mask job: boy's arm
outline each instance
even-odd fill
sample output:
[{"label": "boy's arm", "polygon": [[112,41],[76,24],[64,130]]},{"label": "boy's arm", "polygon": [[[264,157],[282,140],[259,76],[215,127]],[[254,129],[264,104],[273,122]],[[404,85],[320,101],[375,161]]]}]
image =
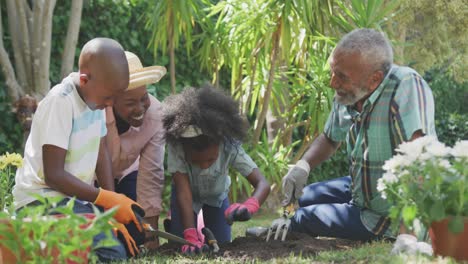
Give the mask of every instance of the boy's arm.
[{"label": "boy's arm", "polygon": [[73,175],[65,171],[64,167],[66,154],[66,150],[56,146],[48,144],[42,146],[43,156],[44,178],[46,184],[51,188],[72,197],[76,197],[81,200],[91,202],[103,207],[105,209],[109,209],[116,206],[119,206],[114,216],[117,221],[124,224],[134,222],[138,229],[142,232],[142,228],[134,213],[135,209],[143,216],[144,212],[140,205],[124,195],[116,193],[115,192],[97,188],[80,180]]},{"label": "boy's arm", "polygon": [[99,189],[82,181],[66,171],[65,171],[64,167],[67,150],[61,148],[50,144],[46,144],[42,146],[43,157],[44,179],[46,184],[50,187],[69,196],[74,196],[81,200],[93,202],[95,201],[99,193]]},{"label": "boy's arm", "polygon": [[115,188],[114,183],[114,178],[112,172],[112,165],[111,160],[107,146],[106,137],[101,137],[98,158],[96,166],[96,176],[100,187],[104,189],[114,191]]}]

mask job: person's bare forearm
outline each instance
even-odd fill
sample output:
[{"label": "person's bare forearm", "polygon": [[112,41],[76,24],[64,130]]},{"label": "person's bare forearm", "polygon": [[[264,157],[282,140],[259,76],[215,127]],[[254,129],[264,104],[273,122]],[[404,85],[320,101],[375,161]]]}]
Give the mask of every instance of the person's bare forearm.
[{"label": "person's bare forearm", "polygon": [[85,183],[66,171],[62,170],[55,173],[49,173],[49,177],[46,177],[45,183],[51,188],[71,197],[75,197],[81,200],[85,201],[94,202],[98,195],[99,189],[91,185]]},{"label": "person's bare forearm", "polygon": [[177,191],[177,203],[179,206],[181,216],[182,220],[182,225],[184,229],[190,228],[194,227],[194,219],[192,205],[192,201],[191,192],[189,193],[185,192],[181,190],[182,191]]},{"label": "person's bare forearm", "polygon": [[94,202],[98,196],[99,190],[93,186],[82,181],[65,170],[64,167],[66,154],[66,150],[53,145],[44,145],[42,149],[43,153],[43,157],[44,179],[46,184],[51,188],[68,196],[76,197],[81,200]]},{"label": "person's bare forearm", "polygon": [[101,137],[99,152],[98,159],[96,166],[96,176],[100,187],[107,190],[114,191],[115,189],[114,182],[114,178],[112,172],[112,165],[110,156],[107,147],[106,139]]},{"label": "person's bare forearm", "polygon": [[316,138],[306,152],[302,157],[302,161],[303,160],[307,161],[310,166],[311,170],[325,161],[329,159],[336,151],[340,145],[340,143],[329,140],[323,133]]},{"label": "person's bare forearm", "polygon": [[173,174],[173,178],[176,189],[176,200],[178,207],[179,205],[180,216],[182,220],[182,225],[184,229],[190,228],[194,227],[194,218],[192,206],[193,201],[192,198],[192,194],[188,177],[186,174],[176,172]]},{"label": "person's bare forearm", "polygon": [[256,198],[259,201],[260,205],[265,201],[269,194],[270,190],[270,186],[258,169],[259,168],[255,168],[252,172],[247,178],[254,188],[254,193],[253,191],[252,196]]}]

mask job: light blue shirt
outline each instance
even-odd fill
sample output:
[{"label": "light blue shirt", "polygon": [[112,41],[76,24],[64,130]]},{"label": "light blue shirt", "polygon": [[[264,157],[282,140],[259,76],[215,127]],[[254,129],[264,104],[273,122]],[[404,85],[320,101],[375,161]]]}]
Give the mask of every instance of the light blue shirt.
[{"label": "light blue shirt", "polygon": [[181,145],[168,144],[168,171],[172,174],[176,172],[187,174],[189,178],[192,193],[193,205],[193,210],[198,213],[204,204],[215,207],[221,207],[222,203],[228,195],[231,182],[229,175],[229,169],[231,166],[235,169],[242,175],[246,177],[252,173],[253,169],[257,168],[257,165],[243,149],[241,145],[237,146],[227,142],[225,142],[219,145],[219,155],[217,160],[207,169],[202,169],[197,166],[186,161],[183,149]]}]

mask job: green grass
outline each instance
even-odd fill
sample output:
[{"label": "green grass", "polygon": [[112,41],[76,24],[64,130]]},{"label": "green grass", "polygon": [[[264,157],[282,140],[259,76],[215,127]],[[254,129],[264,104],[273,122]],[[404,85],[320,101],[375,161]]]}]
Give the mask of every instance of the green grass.
[{"label": "green grass", "polygon": [[[312,257],[290,256],[286,258],[275,259],[267,261],[239,259],[237,262],[230,259],[224,259],[221,257],[214,259],[209,259],[203,256],[187,257],[180,255],[175,257],[163,256],[158,254],[121,263],[230,263],[292,263],[297,264],[304,263],[380,263],[384,264],[429,263],[436,263],[440,264],[457,263],[447,258],[432,258],[423,256],[391,255],[392,244],[387,242],[375,242],[370,244],[366,244],[360,247],[347,250],[333,251],[325,251],[320,253],[316,256]],[[253,226],[269,226],[272,220],[278,217],[278,214],[269,214],[263,213],[256,216],[248,222],[236,222],[233,226],[233,239],[240,236],[244,236],[246,228]],[[159,243],[166,243],[166,240],[161,239]]]}]

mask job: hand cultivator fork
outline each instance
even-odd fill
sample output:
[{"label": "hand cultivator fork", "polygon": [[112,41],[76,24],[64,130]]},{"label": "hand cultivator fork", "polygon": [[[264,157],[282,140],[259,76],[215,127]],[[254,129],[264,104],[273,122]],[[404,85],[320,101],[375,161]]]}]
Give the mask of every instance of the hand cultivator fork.
[{"label": "hand cultivator fork", "polygon": [[273,221],[271,226],[269,227],[266,239],[267,243],[274,232],[275,235],[273,240],[277,240],[281,233],[281,241],[284,241],[288,232],[291,221],[288,216],[294,211],[294,204],[292,203],[284,207],[283,216]]}]

